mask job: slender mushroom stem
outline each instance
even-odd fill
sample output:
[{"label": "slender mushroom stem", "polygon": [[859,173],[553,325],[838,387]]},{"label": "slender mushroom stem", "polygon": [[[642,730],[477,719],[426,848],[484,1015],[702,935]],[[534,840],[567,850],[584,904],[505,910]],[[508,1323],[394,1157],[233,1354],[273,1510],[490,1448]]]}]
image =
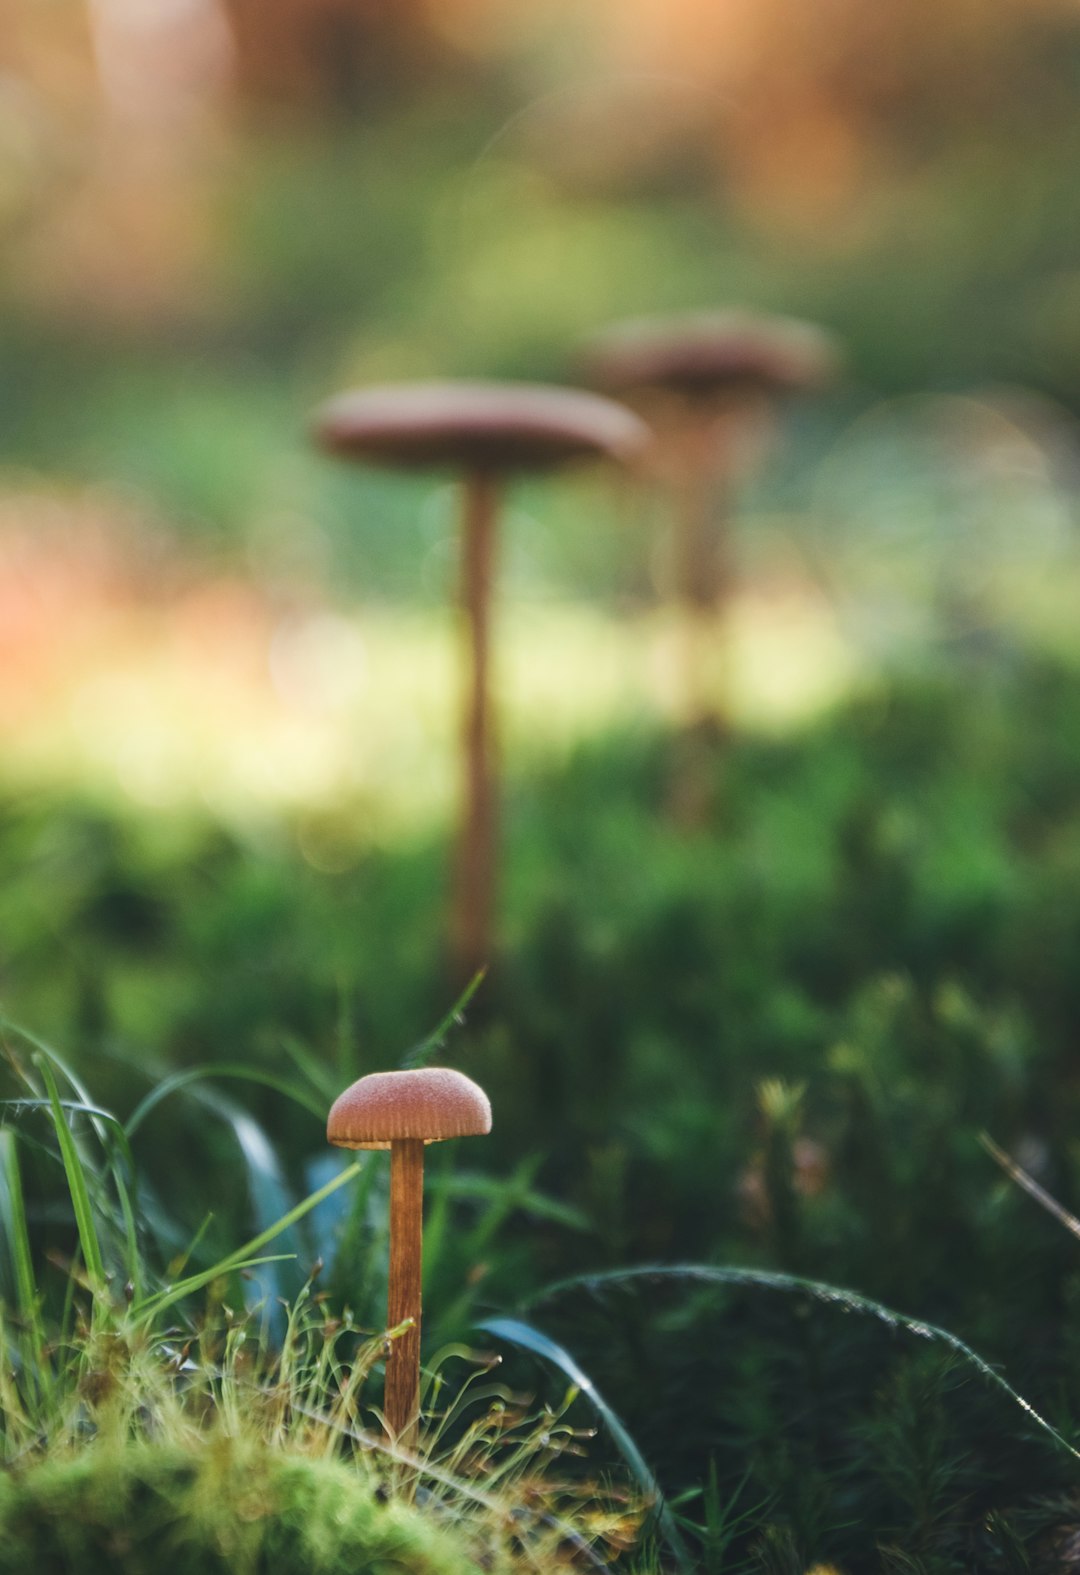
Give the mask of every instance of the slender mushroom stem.
[{"label": "slender mushroom stem", "polygon": [[390,1243],[388,1327],[393,1328],[411,1318],[414,1325],[392,1341],[386,1367],[384,1406],[387,1428],[392,1438],[409,1448],[413,1444],[419,1411],[422,1245],[423,1141],[419,1139],[398,1139],[391,1142]]},{"label": "slender mushroom stem", "polygon": [[716,767],[715,743],[725,729],[724,707],[716,692],[718,631],[717,622],[732,592],[727,465],[717,462],[718,431],[712,411],[692,421],[677,448],[678,465],[673,480],[673,584],[679,612],[677,630],[682,722],[675,744],[670,805],[676,823],[686,829],[698,828],[709,819]]},{"label": "slender mushroom stem", "polygon": [[699,429],[685,436],[682,443],[675,486],[675,556],[674,575],[676,595],[688,607],[712,610],[718,598],[717,546],[711,494],[714,466],[706,431]]},{"label": "slender mushroom stem", "polygon": [[683,686],[687,722],[693,727],[719,722],[717,702],[705,677],[710,649],[715,642],[715,620],[731,596],[732,586],[728,492],[730,479],[725,455],[718,464],[718,447],[722,438],[713,412],[695,420],[680,443],[675,490],[674,591],[681,607],[685,638]]},{"label": "slender mushroom stem", "polygon": [[465,782],[457,861],[452,931],[453,963],[465,980],[489,961],[494,893],[496,818],[495,751],[489,679],[490,597],[493,577],[498,486],[491,472],[475,471],[465,481],[461,601],[467,625],[468,671],[463,728]]}]

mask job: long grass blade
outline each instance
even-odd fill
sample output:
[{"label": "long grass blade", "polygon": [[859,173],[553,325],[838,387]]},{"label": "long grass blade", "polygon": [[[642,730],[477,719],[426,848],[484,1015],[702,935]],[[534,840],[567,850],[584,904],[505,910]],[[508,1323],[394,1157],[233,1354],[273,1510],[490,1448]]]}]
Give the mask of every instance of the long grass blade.
[{"label": "long grass blade", "polygon": [[318,1118],[322,1123],[326,1114],[324,1103],[317,1095],[288,1079],[267,1071],[235,1063],[216,1063],[205,1066],[186,1069],[163,1079],[140,1102],[125,1123],[126,1134],[130,1139],[155,1108],[165,1099],[178,1090],[212,1079],[236,1079],[266,1086],[285,1096]]},{"label": "long grass blade", "polygon": [[444,1048],[452,1030],[464,1024],[464,1013],[482,983],[487,969],[481,969],[472,978],[448,1012],[428,1035],[407,1051],[400,1062],[400,1066],[407,1069],[421,1067],[427,1064],[433,1056]]},{"label": "long grass blade", "polygon": [[576,1276],[552,1283],[522,1304],[527,1310],[574,1289],[596,1291],[605,1287],[636,1282],[656,1283],[681,1279],[695,1282],[804,1295],[829,1306],[873,1317],[891,1329],[944,1345],[977,1371],[983,1379],[1002,1392],[1059,1446],[1080,1461],[1080,1452],[991,1366],[958,1336],[932,1324],[901,1313],[860,1294],[830,1284],[775,1271],[693,1264],[643,1266]]},{"label": "long grass blade", "polygon": [[83,1163],[62,1106],[49,1056],[45,1054],[40,1057],[39,1064],[49,1101],[73,1207],[80,1244],[90,1281],[96,1296],[104,1290],[106,1274]]},{"label": "long grass blade", "polygon": [[658,1482],[624,1424],[568,1351],[535,1327],[519,1319],[499,1317],[478,1324],[481,1330],[544,1359],[557,1367],[591,1404],[603,1422],[643,1492],[650,1499],[659,1529],[680,1570],[687,1572],[693,1569],[693,1561],[666,1502]]},{"label": "long grass blade", "polygon": [[235,1271],[254,1257],[261,1249],[295,1224],[326,1198],[360,1173],[362,1166],[356,1161],[321,1188],[304,1199],[268,1228],[211,1267],[176,1283],[145,1299],[133,1307],[134,1314],[149,1317],[157,1314],[219,1278]]},{"label": "long grass blade", "polygon": [[[59,1072],[77,1097],[73,1100],[59,1100],[62,1110],[85,1115],[104,1150],[119,1204],[123,1226],[125,1267],[128,1280],[135,1286],[139,1286],[142,1273],[136,1223],[138,1208],[136,1200],[137,1172],[129,1141],[122,1122],[114,1113],[95,1104],[91,1099],[85,1086],[56,1050],[28,1030],[8,1019],[0,1017],[0,1031],[12,1032],[27,1042],[35,1052],[35,1065],[48,1064]],[[53,1109],[51,1099],[38,1099],[35,1095],[1,1101],[0,1104],[16,1111],[37,1108]],[[22,1072],[23,1081],[33,1089],[33,1082]]]},{"label": "long grass blade", "polygon": [[10,1130],[0,1131],[0,1154],[2,1158],[3,1191],[0,1207],[11,1260],[16,1309],[24,1323],[38,1332],[39,1298],[34,1271],[15,1136]]},{"label": "long grass blade", "polygon": [[[59,1107],[63,1112],[86,1115],[105,1149],[113,1176],[124,1221],[129,1258],[128,1271],[132,1273],[137,1257],[137,1243],[135,1235],[135,1208],[132,1195],[134,1187],[129,1188],[126,1176],[134,1179],[137,1173],[133,1155],[124,1125],[114,1113],[98,1105],[80,1100],[59,1099]],[[52,1101],[47,1098],[16,1097],[0,1100],[0,1108],[9,1110],[16,1116],[27,1111],[42,1109],[53,1111]],[[123,1165],[119,1163],[113,1150],[113,1144],[118,1148]]]},{"label": "long grass blade", "polygon": [[[324,1104],[282,1078],[245,1067],[224,1063],[183,1071],[163,1080],[143,1099],[127,1122],[127,1135],[132,1136],[163,1099],[176,1092],[184,1092],[230,1127],[245,1164],[254,1223],[260,1230],[269,1228],[288,1211],[293,1201],[272,1143],[254,1118],[219,1091],[203,1085],[209,1078],[228,1077],[263,1084],[288,1095],[305,1109],[318,1112],[321,1126]],[[272,1304],[282,1294],[283,1286],[277,1269],[270,1273],[267,1291]],[[298,1243],[285,1256],[300,1256]]]}]

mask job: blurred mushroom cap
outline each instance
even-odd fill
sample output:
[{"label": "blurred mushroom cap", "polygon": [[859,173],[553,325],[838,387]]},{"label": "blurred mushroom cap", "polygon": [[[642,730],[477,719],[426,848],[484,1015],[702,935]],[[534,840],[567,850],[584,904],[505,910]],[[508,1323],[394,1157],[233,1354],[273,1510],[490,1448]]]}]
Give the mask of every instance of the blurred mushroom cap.
[{"label": "blurred mushroom cap", "polygon": [[356,1149],[385,1149],[398,1139],[418,1139],[428,1143],[456,1137],[485,1134],[491,1130],[491,1109],[486,1094],[461,1072],[446,1068],[426,1068],[372,1073],[356,1081],[335,1100],[328,1117],[327,1138],[334,1145]]},{"label": "blurred mushroom cap", "polygon": [[823,329],[795,318],[732,311],[683,314],[626,321],[598,335],[583,351],[583,363],[589,379],[599,388],[621,393],[650,388],[675,392],[692,401],[740,387],[779,393],[813,390],[827,385],[839,370],[840,358],[833,340]]},{"label": "blurred mushroom cap", "polygon": [[549,469],[577,459],[602,456],[627,461],[645,447],[651,434],[641,419],[620,404],[595,393],[557,386],[520,383],[448,381],[426,383],[378,385],[346,392],[331,399],[315,413],[314,435],[322,447],[339,456],[402,468],[442,467],[488,472]]}]

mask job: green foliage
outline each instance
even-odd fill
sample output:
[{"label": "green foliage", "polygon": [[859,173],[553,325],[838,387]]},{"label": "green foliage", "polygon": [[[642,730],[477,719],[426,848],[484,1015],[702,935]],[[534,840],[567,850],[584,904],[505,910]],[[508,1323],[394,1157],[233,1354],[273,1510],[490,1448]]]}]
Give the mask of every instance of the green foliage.
[{"label": "green foliage", "polygon": [[3,1212],[16,1289],[14,1306],[0,1305],[0,1569],[46,1568],[84,1575],[105,1567],[134,1575],[166,1562],[170,1569],[335,1571],[361,1566],[430,1575],[469,1569],[566,1568],[566,1557],[603,1567],[592,1545],[626,1546],[640,1517],[627,1495],[589,1482],[579,1470],[566,1481],[552,1467],[579,1452],[580,1433],[565,1417],[573,1392],[557,1408],[534,1409],[503,1386],[482,1380],[497,1362],[459,1348],[446,1351],[428,1369],[420,1437],[407,1448],[387,1439],[364,1386],[396,1331],[368,1338],[349,1315],[332,1316],[326,1293],[305,1285],[273,1333],[264,1305],[238,1315],[230,1305],[242,1275],[270,1260],[255,1256],[360,1172],[354,1163],[243,1247],[194,1275],[176,1263],[163,1278],[151,1256],[139,1263],[119,1294],[109,1275],[104,1220],[117,1236],[125,1212],[114,1198],[111,1212],[91,1150],[81,1155],[69,1123],[92,1108],[60,1099],[48,1052],[40,1051],[37,1061],[49,1098],[31,1105],[48,1110],[85,1272],[72,1265],[58,1309],[49,1313],[33,1257],[15,1141],[6,1131]]},{"label": "green foliage", "polygon": [[[1080,1017],[1074,957],[1080,926],[1080,692],[1070,671],[1015,658],[866,695],[813,732],[778,742],[733,738],[718,764],[715,821],[690,836],[669,824],[667,741],[643,735],[601,740],[541,778],[510,780],[506,820],[505,951],[439,1053],[485,1085],[497,1116],[491,1138],[431,1155],[425,1299],[426,1355],[568,1275],[631,1263],[745,1265],[746,1280],[567,1294],[541,1320],[613,1409],[698,1546],[747,1568],[766,1524],[787,1528],[800,1557],[834,1559],[848,1572],[892,1567],[1001,1571],[1068,1516],[1072,1469],[1024,1412],[911,1349],[887,1324],[765,1288],[771,1275],[832,1283],[961,1338],[1072,1443],[1080,1410],[1075,1242],[996,1170],[978,1138],[985,1131],[1075,1215],[1078,1093],[1070,1068]],[[9,1009],[63,1043],[74,1083],[55,1071],[61,1113],[79,1157],[112,1301],[130,1277],[130,1233],[122,1206],[136,1163],[142,1300],[207,1274],[342,1171],[326,1148],[319,1111],[357,1073],[396,1063],[447,1010],[441,965],[445,851],[437,842],[363,851],[345,876],[316,873],[286,832],[256,845],[209,827],[127,824],[96,810],[10,800],[0,823],[0,933]],[[318,1258],[333,1306],[362,1328],[380,1328],[385,1304],[386,1166],[372,1156],[355,1179],[295,1220],[279,1249],[299,1255],[233,1280],[229,1306],[294,1296]],[[20,1177],[5,1158],[6,1197],[31,1196],[27,1239],[36,1261],[84,1259],[71,1219],[53,1104],[20,1039],[9,1031]],[[14,1236],[6,1284],[21,1321],[62,1315],[70,1281],[49,1271],[29,1298]]]}]

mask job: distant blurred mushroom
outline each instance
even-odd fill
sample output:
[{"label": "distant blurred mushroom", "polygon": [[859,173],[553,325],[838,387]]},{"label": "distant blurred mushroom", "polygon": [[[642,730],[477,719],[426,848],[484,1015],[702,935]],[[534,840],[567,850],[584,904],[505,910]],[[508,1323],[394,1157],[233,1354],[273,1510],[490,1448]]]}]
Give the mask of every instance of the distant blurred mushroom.
[{"label": "distant blurred mushroom", "polygon": [[768,436],[770,418],[779,396],[822,389],[835,375],[839,359],[829,336],[811,324],[782,317],[719,311],[637,320],[614,326],[594,339],[583,354],[585,372],[594,386],[625,399],[647,417],[657,434],[656,462],[662,482],[674,497],[673,592],[683,610],[686,659],[684,706],[690,730],[716,729],[720,719],[703,674],[703,645],[708,643],[715,616],[731,594],[733,578],[725,496],[753,466]]},{"label": "distant blurred mushroom", "polygon": [[317,414],[315,432],[323,448],[342,457],[403,469],[444,468],[464,476],[461,601],[467,623],[470,668],[464,720],[464,800],[457,852],[451,933],[452,958],[458,975],[465,979],[490,960],[496,861],[496,768],[489,686],[490,598],[494,567],[496,518],[501,487],[516,472],[550,470],[577,460],[601,456],[627,462],[645,447],[649,434],[642,421],[625,407],[596,394],[552,386],[451,381],[424,384],[379,386],[345,393],[328,402]]}]

